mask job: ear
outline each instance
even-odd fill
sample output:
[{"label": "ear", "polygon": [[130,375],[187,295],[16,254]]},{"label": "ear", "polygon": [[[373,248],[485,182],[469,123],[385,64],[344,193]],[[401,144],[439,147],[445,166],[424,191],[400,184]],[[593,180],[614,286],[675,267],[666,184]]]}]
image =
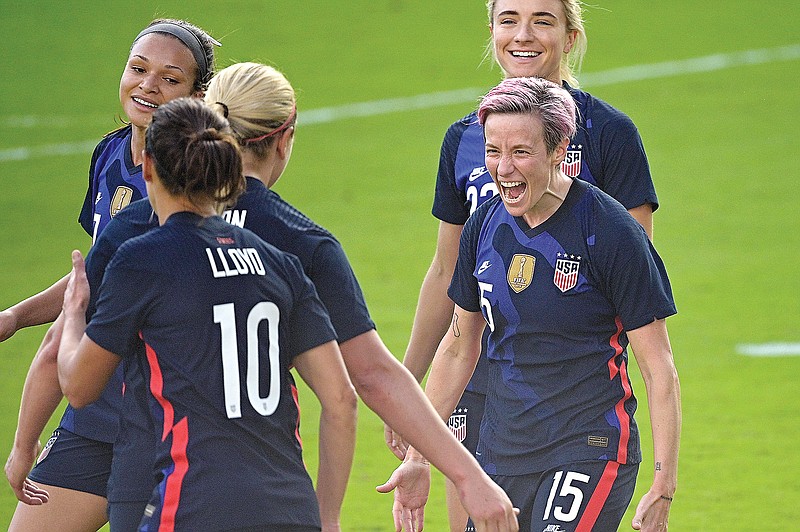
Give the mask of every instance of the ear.
[{"label": "ear", "polygon": [[152,182],[155,171],[153,159],[143,149],[142,154],[143,159],[142,170],[143,178],[145,182]]},{"label": "ear", "polygon": [[203,99],[205,95],[205,91],[203,90],[202,90],[194,92],[191,96],[192,98]]},{"label": "ear", "polygon": [[294,125],[281,132],[280,136],[277,140],[277,152],[278,156],[282,159],[287,159],[290,152],[291,144],[293,142],[294,132]]},{"label": "ear", "polygon": [[553,155],[553,160],[554,166],[559,166],[564,160],[566,156],[567,150],[568,145],[569,147],[570,139],[566,138],[559,143],[554,150]]},{"label": "ear", "polygon": [[569,53],[574,45],[577,38],[578,30],[572,30],[567,33],[567,41],[564,48],[564,53],[567,54]]}]

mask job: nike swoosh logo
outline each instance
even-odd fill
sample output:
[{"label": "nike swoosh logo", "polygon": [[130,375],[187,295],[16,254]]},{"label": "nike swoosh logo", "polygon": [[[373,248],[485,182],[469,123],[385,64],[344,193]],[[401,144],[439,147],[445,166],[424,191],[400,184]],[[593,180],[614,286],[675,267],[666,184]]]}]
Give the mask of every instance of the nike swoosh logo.
[{"label": "nike swoosh logo", "polygon": [[491,265],[490,261],[484,261],[479,268],[477,272],[479,274],[483,273],[484,271],[488,269]]},{"label": "nike swoosh logo", "polygon": [[478,178],[479,177],[487,173],[487,170],[485,166],[480,167],[474,168],[468,178],[468,181],[471,182]]}]

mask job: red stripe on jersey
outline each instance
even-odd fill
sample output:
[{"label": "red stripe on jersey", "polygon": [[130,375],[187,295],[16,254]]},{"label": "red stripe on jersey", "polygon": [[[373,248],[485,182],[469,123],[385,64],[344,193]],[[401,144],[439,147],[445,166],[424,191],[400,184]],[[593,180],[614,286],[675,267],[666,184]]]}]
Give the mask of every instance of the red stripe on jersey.
[{"label": "red stripe on jersey", "polygon": [[299,397],[297,387],[292,383],[291,388],[292,396],[296,406],[298,414],[296,422],[295,436],[301,448],[302,448],[302,441],[299,430],[300,422],[300,412]]},{"label": "red stripe on jersey", "polygon": [[159,528],[159,532],[172,532],[175,528],[175,519],[180,503],[180,496],[183,481],[189,468],[187,453],[189,435],[187,418],[182,418],[172,429],[172,443],[170,452],[174,467],[172,472],[167,476]]},{"label": "red stripe on jersey", "polygon": [[607,500],[614,483],[617,477],[619,466],[619,462],[608,462],[603,472],[600,480],[595,488],[584,512],[574,532],[591,532],[604,505]]},{"label": "red stripe on jersey", "polygon": [[610,345],[614,350],[614,356],[610,358],[608,365],[611,379],[613,380],[619,372],[621,385],[624,393],[623,396],[615,406],[615,410],[620,428],[620,433],[619,444],[617,452],[617,461],[621,463],[627,463],[627,448],[630,436],[630,428],[631,422],[630,417],[625,409],[625,403],[632,397],[632,390],[627,368],[626,362],[622,361],[618,368],[615,364],[616,357],[624,351],[619,341],[619,337],[623,330],[623,326],[619,317],[615,317],[615,321],[617,329],[616,333],[610,338]]},{"label": "red stripe on jersey", "polygon": [[173,427],[174,419],[174,410],[170,402],[163,397],[163,375],[155,351],[149,344],[145,344],[146,354],[148,364],[150,371],[150,389],[151,393],[161,406],[163,410],[163,424],[162,441],[164,441]]}]

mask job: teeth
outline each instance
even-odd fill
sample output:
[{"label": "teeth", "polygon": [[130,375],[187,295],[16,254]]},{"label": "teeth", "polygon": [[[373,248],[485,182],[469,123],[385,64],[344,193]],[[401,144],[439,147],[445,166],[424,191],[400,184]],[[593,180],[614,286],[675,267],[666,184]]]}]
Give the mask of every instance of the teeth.
[{"label": "teeth", "polygon": [[500,185],[505,188],[511,188],[524,184],[521,182],[500,182]]},{"label": "teeth", "polygon": [[154,109],[158,108],[158,105],[148,102],[136,97],[131,98],[136,102],[142,105],[153,108]]},{"label": "teeth", "polygon": [[525,51],[514,51],[510,53],[513,55],[511,56],[520,57],[535,57],[541,54],[539,52]]}]

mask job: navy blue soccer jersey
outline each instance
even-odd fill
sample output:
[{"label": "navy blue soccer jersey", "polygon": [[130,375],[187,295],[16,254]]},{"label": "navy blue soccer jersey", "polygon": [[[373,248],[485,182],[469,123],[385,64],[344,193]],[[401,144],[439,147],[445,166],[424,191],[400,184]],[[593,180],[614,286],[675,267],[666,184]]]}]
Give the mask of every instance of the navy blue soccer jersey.
[{"label": "navy blue soccer jersey", "polygon": [[[645,152],[638,131],[630,118],[605,102],[583,91],[570,87],[565,81],[564,86],[572,95],[578,111],[577,132],[570,142],[562,168],[566,175],[579,178],[597,186],[629,209],[650,203],[654,211],[659,206]],[[483,130],[474,111],[449,127],[442,144],[432,213],[437,218],[450,224],[463,225],[478,206],[497,194],[497,189],[485,165],[485,143]],[[486,393],[486,363],[482,356],[467,389],[474,392]]]},{"label": "navy blue soccer jersey", "polygon": [[255,178],[247,177],[247,192],[241,196],[233,209],[225,212],[222,216],[231,223],[251,230],[267,242],[282,250],[298,257],[306,274],[313,282],[321,300],[329,312],[339,343],[346,341],[375,328],[375,324],[370,317],[363,293],[341,245],[332,234],[311,220]]},{"label": "navy blue soccer jersey", "polygon": [[254,233],[233,226],[216,217],[204,219],[188,212],[172,215],[164,225],[122,244],[107,268],[94,316],[85,333],[98,345],[122,356],[135,356],[140,341],[144,341],[148,374],[150,415],[157,429],[156,468],[162,475],[150,501],[153,507],[142,524],[151,528],[170,523],[181,529],[221,530],[242,527],[295,526],[320,526],[314,489],[303,464],[297,431],[298,415],[295,386],[289,369],[294,356],[336,338],[328,316],[298,260],[261,241]]},{"label": "navy blue soccer jersey", "polygon": [[482,312],[490,330],[487,349],[488,367],[487,402],[478,445],[478,459],[489,474],[526,475],[565,463],[595,459],[637,464],[641,459],[637,426],[633,418],[636,402],[628,375],[627,338],[625,333],[676,313],[669,282],[662,262],[641,226],[625,211],[624,207],[594,186],[575,179],[563,204],[547,221],[532,229],[520,218],[511,217],[498,197],[482,205],[468,220],[463,231],[456,270],[448,293],[456,304],[468,311]]},{"label": "navy blue soccer jersey", "polygon": [[[340,343],[373,329],[375,325],[370,316],[360,287],[342,247],[332,234],[312,221],[255,178],[247,177],[247,191],[239,199],[235,207],[223,214],[224,218],[234,224],[251,230],[267,242],[298,257],[305,273],[314,283],[321,301],[326,307]],[[138,501],[149,497],[152,475],[140,466],[147,461],[153,445],[152,430],[147,413],[140,407],[146,400],[145,374],[137,360],[125,359],[123,363],[127,390],[124,398],[123,421],[114,449],[114,459],[108,497],[110,502]],[[148,200],[141,200],[122,211],[107,228],[106,232],[120,233],[122,224],[133,229],[147,225],[153,218]],[[94,246],[98,246],[106,239],[105,232]]]},{"label": "navy blue soccer jersey", "polygon": [[[114,219],[115,223],[109,224],[95,242],[86,258],[86,271],[91,291],[89,304],[86,315],[87,321],[91,319],[95,311],[97,294],[106,268],[116,250],[128,239],[138,236],[159,224],[149,203],[146,199],[135,202],[128,208],[123,209]],[[119,417],[123,386],[123,370],[121,366],[114,374],[98,400],[84,408],[76,409],[68,404],[61,419],[60,426],[71,432],[90,439],[110,443],[116,442],[119,423]]]},{"label": "navy blue soccer jersey", "polygon": [[94,242],[113,216],[130,203],[146,196],[146,190],[142,174],[142,166],[134,164],[131,154],[131,125],[107,134],[96,147],[90,163],[88,187],[78,221]]}]

